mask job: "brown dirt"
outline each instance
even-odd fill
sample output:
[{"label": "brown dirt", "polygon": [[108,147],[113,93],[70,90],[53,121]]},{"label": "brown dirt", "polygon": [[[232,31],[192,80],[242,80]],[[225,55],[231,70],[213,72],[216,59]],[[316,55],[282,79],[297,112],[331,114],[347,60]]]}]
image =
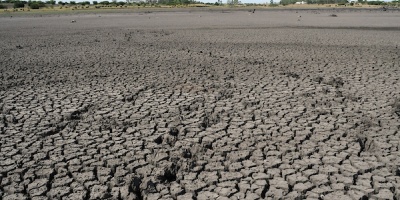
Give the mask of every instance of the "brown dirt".
[{"label": "brown dirt", "polygon": [[337,17],[330,17],[333,11],[289,10],[250,13],[246,11],[224,12],[198,12],[111,14],[86,14],[70,16],[0,18],[0,199],[252,199],[282,198],[293,199],[400,199],[400,128],[399,109],[400,89],[399,12],[336,10]]}]

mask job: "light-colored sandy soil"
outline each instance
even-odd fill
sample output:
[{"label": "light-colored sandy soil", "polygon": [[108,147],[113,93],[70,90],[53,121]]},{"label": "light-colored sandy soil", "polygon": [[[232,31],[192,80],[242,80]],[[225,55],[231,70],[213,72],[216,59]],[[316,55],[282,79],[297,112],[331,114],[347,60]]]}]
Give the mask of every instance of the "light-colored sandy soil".
[{"label": "light-colored sandy soil", "polygon": [[223,199],[400,199],[400,193],[400,70],[400,12],[337,10],[333,11],[281,10],[250,13],[246,11],[113,14],[85,14],[69,16],[0,18],[0,199]]}]

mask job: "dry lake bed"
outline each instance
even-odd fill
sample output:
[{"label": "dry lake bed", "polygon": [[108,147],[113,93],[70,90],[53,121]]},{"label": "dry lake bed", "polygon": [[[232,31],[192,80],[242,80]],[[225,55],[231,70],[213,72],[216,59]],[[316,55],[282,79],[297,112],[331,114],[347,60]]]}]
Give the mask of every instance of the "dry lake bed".
[{"label": "dry lake bed", "polygon": [[245,11],[221,11],[199,12],[195,10],[188,12],[93,13],[74,15],[25,15],[0,18],[0,199],[183,199],[341,199],[400,199],[400,12],[396,10],[350,10],[346,9]]}]

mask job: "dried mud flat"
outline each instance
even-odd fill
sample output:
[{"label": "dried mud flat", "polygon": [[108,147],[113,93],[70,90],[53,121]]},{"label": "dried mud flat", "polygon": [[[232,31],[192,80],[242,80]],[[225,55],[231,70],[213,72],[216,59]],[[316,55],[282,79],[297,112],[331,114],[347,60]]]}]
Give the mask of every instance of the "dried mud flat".
[{"label": "dried mud flat", "polygon": [[244,12],[203,12],[149,13],[0,18],[0,78],[1,82],[0,99],[0,199],[250,199],[400,199],[400,102],[399,12],[335,10],[338,17],[329,17],[332,11],[299,11]]}]

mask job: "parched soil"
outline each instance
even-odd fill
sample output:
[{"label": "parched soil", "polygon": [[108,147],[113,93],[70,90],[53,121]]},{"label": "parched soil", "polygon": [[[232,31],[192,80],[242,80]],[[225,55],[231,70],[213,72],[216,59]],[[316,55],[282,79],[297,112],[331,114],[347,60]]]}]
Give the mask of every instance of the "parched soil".
[{"label": "parched soil", "polygon": [[282,10],[250,13],[246,11],[203,12],[92,14],[65,16],[0,18],[0,199],[198,199],[366,199],[400,199],[400,32],[398,11],[317,10]]}]

